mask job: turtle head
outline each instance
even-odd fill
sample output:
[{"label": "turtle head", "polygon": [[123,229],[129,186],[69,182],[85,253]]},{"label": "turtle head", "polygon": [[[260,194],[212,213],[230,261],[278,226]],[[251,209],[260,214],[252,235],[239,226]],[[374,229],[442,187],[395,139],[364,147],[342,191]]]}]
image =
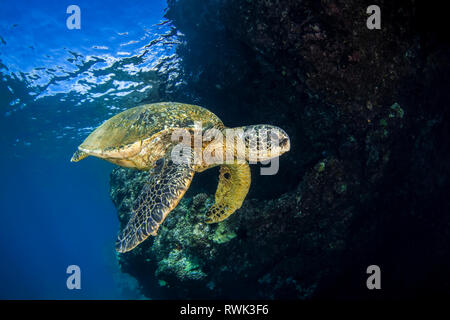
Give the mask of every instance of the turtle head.
[{"label": "turtle head", "polygon": [[281,128],[271,125],[262,124],[258,125],[254,125],[242,127],[244,131],[243,140],[251,161],[253,157],[257,156],[257,161],[264,161],[281,155],[290,150],[290,139],[286,132]]}]

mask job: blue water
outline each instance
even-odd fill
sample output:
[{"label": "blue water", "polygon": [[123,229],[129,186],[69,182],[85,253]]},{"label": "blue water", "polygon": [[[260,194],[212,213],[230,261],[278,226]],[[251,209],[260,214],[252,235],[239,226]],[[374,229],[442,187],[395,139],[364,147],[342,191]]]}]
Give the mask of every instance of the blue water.
[{"label": "blue water", "polygon": [[[0,188],[0,299],[116,299],[139,298],[133,280],[120,273],[114,251],[114,243],[119,227],[116,211],[109,197],[109,174],[113,166],[98,159],[88,159],[76,164],[68,162],[72,154],[90,131],[110,116],[136,104],[155,90],[151,82],[152,69],[160,58],[173,53],[174,44],[161,42],[151,46],[146,46],[169,30],[170,26],[157,24],[164,21],[163,15],[166,4],[164,0],[130,1],[125,6],[123,1],[33,1],[18,0],[0,2],[0,142],[1,149],[0,166],[1,181]],[[66,26],[66,8],[71,4],[77,4],[81,10],[81,30],[68,30]],[[66,286],[66,267],[73,264],[81,267],[81,290],[68,290]]]}]

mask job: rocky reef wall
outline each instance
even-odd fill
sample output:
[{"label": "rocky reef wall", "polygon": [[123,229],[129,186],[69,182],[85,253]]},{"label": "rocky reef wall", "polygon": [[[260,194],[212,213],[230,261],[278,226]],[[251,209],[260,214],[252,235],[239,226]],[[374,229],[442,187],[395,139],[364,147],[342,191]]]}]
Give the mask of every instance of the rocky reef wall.
[{"label": "rocky reef wall", "polygon": [[[206,210],[212,204],[218,173],[196,174],[197,182],[163,224],[157,237],[146,241],[133,251],[119,256],[122,270],[136,277],[144,294],[153,298],[283,298],[394,298],[450,292],[449,266],[450,204],[448,197],[450,167],[449,124],[450,54],[448,36],[436,31],[436,25],[425,25],[423,18],[429,12],[412,1],[378,1],[382,14],[382,30],[369,30],[366,26],[368,2],[328,0],[315,1],[273,0],[169,0],[166,16],[183,35],[177,54],[181,60],[177,65],[176,76],[161,74],[160,99],[203,105],[214,112],[230,127],[260,123],[270,123],[284,128],[291,137],[292,150],[280,159],[280,171],[276,176],[262,177],[253,167],[251,191],[242,208],[224,222],[210,226],[203,222]],[[119,168],[111,173],[111,195],[123,226],[129,218],[130,208],[148,174]],[[365,286],[366,267],[377,263],[383,271],[383,292],[369,292]]]}]

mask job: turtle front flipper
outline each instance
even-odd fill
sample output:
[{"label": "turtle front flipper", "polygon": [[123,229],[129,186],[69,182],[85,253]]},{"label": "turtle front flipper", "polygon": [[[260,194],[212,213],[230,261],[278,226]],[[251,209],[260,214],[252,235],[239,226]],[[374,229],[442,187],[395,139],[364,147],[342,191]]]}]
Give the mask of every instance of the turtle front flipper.
[{"label": "turtle front flipper", "polygon": [[171,152],[167,152],[167,156],[157,161],[155,169],[148,182],[143,188],[133,207],[133,215],[126,226],[122,231],[119,236],[116,243],[116,250],[121,253],[129,251],[133,249],[142,242],[150,235],[156,235],[158,229],[160,225],[166,217],[177,205],[189,187],[195,172],[194,167],[193,155],[191,153],[188,160],[181,163],[175,163],[171,158]]},{"label": "turtle front flipper", "polygon": [[250,167],[247,163],[237,164],[231,164],[221,165],[220,170],[219,182],[215,197],[215,203],[209,210],[207,214],[206,221],[208,223],[216,223],[222,221],[228,217],[241,207],[250,187],[251,179]]}]

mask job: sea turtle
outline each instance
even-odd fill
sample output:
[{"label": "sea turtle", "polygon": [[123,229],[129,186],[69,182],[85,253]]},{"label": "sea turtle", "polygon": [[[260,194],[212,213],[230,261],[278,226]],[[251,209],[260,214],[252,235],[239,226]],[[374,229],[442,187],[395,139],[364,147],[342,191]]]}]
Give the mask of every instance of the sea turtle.
[{"label": "sea turtle", "polygon": [[149,180],[143,188],[133,207],[133,214],[125,228],[119,234],[116,246],[117,252],[126,252],[133,249],[150,235],[156,235],[158,228],[170,211],[174,209],[189,187],[195,172],[200,172],[220,164],[220,176],[214,204],[209,210],[206,219],[206,223],[215,223],[225,219],[240,208],[249,190],[251,179],[248,160],[268,160],[290,150],[289,136],[281,129],[270,125],[258,125],[227,129],[220,119],[210,111],[199,106],[170,102],[163,102],[138,106],[124,111],[110,118],[91,133],[78,148],[70,161],[77,162],[91,155],[121,166],[143,170],[152,170]]}]

